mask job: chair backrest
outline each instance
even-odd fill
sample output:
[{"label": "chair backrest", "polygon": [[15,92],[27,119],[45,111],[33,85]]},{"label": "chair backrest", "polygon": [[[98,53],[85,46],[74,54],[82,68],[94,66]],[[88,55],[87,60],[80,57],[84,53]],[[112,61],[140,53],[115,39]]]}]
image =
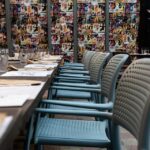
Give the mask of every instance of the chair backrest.
[{"label": "chair backrest", "polygon": [[150,124],[150,115],[149,117],[150,111],[150,59],[140,59],[135,61],[126,69],[119,82],[117,89],[116,95],[116,99],[113,111],[113,121],[118,124],[121,125],[129,131],[135,136],[138,141],[139,144],[138,149],[141,150],[149,150],[150,146],[149,147],[150,137],[150,126],[146,126]]},{"label": "chair backrest", "polygon": [[109,61],[105,68],[103,72],[102,79],[102,94],[105,98],[106,96],[108,100],[114,102],[115,98],[115,93],[117,80],[121,69],[124,64],[127,60],[129,56],[128,54],[119,54],[114,56],[109,60]]},{"label": "chair backrest", "polygon": [[84,65],[85,58],[88,51],[86,50],[85,50],[82,57],[82,62]]},{"label": "chair backrest", "polygon": [[95,52],[96,51],[87,51],[87,53],[85,55],[83,64],[85,65],[85,69],[88,70],[89,70],[89,66],[91,59]]},{"label": "chair backrest", "polygon": [[106,53],[96,52],[95,53],[91,59],[89,67],[90,77],[91,81],[94,83],[101,83],[102,74],[104,66],[105,66],[106,62],[108,59],[110,55],[110,53]]}]

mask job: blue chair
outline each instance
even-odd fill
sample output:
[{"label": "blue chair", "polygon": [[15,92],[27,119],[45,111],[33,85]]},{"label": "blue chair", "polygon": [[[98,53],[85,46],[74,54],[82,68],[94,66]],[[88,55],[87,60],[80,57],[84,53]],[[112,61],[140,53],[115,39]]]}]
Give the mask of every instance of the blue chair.
[{"label": "blue chair", "polygon": [[60,67],[60,71],[65,70],[88,70],[89,63],[92,57],[95,53],[95,51],[86,51],[86,52],[83,58],[84,58],[83,61],[83,65],[81,62],[80,66],[78,63],[65,63],[64,66]]},{"label": "blue chair", "polygon": [[[35,113],[37,117],[34,133],[33,139],[35,144],[37,145],[37,149],[41,149],[43,145],[54,145],[77,146],[96,147],[105,148],[113,150],[121,150],[120,143],[119,129],[118,126],[121,126],[128,130],[138,141],[138,150],[150,150],[150,116],[149,118],[150,110],[150,59],[140,59],[133,62],[126,70],[122,76],[119,82],[117,89],[115,101],[114,106],[112,111],[104,104],[95,104],[90,106],[89,109],[94,107],[98,110],[87,110],[89,111],[81,110],[76,111],[70,110],[47,109],[43,108],[36,108]],[[91,121],[81,120],[59,119],[44,117],[40,115],[45,113],[54,114],[58,114],[83,116],[87,116],[102,117],[105,121]],[[31,136],[28,141],[27,150],[29,150],[29,147]],[[107,120],[109,124],[108,129],[106,127],[106,120]],[[35,119],[32,117],[32,121]],[[81,106],[84,108],[84,105]]]},{"label": "blue chair", "polygon": [[[104,53],[96,52],[91,59],[89,67],[89,75],[84,74],[76,75],[74,76],[75,80],[76,83],[72,83],[70,79],[70,82],[66,84],[69,85],[79,85],[81,86],[92,85],[89,87],[96,88],[94,87],[99,88],[99,83],[101,83],[102,73],[103,70],[107,60],[109,59],[110,55],[109,53]],[[51,93],[53,94],[53,97],[48,97],[51,98],[55,99],[60,98],[66,98],[64,97],[71,98],[75,98],[90,99],[94,99],[95,96],[94,91],[84,92],[85,91],[79,92],[69,91],[69,92],[66,90],[55,89],[52,87],[51,89],[50,87],[49,93]],[[58,84],[62,85],[62,82],[64,83],[64,81],[58,81],[60,82],[54,82],[54,88],[56,84]],[[70,76],[72,80],[73,75],[72,78],[70,75],[66,76],[65,74],[65,78],[67,78],[67,80]],[[86,72],[88,73],[87,70]],[[52,94],[48,94],[50,95]]]},{"label": "blue chair", "polygon": [[99,69],[100,64],[103,64],[103,68],[105,63],[106,65],[106,62],[109,58],[110,57],[110,53],[107,53],[95,52],[88,64],[86,69],[88,70],[84,71],[86,70],[62,70],[59,75],[59,76],[71,78],[69,77],[74,77],[78,78],[76,77],[80,78],[81,81],[83,77],[83,79],[85,78],[89,78],[89,74],[90,76],[94,76],[95,72],[96,74]]},{"label": "blue chair", "polygon": [[85,62],[86,60],[86,56],[89,51],[85,50],[83,54],[83,55],[81,63],[67,63],[69,62],[64,63],[64,66],[77,67],[84,67]]},{"label": "blue chair", "polygon": [[84,82],[84,81],[80,79],[79,81],[79,78],[84,76],[83,80],[85,78],[87,77],[85,75],[89,74],[89,65],[93,56],[97,53],[93,51],[88,51],[85,56],[84,61],[84,62],[83,66],[64,66],[59,68],[59,74],[56,78],[55,76],[55,81],[61,82],[59,81],[68,82]]},{"label": "blue chair", "polygon": [[[122,66],[123,66],[127,59],[128,59],[128,55],[126,54],[119,54],[112,57],[106,66],[105,70],[104,68],[104,74],[103,71],[104,65],[106,61],[106,59],[101,59],[105,57],[101,54],[100,55],[99,57],[97,54],[97,59],[93,57],[93,63],[92,65],[92,61],[90,66],[91,68],[91,80],[92,84],[82,83],[83,84],[73,83],[54,82],[52,89],[57,89],[56,93],[55,94],[52,98],[54,99],[63,98],[87,99],[91,99],[94,100],[95,98],[97,99],[102,97],[98,95],[106,95],[102,93],[108,93],[109,90],[110,92],[110,97],[107,98],[110,98],[111,96],[111,92],[112,94],[114,90],[111,90],[114,89],[115,89],[116,81]],[[108,85],[111,84],[111,88],[113,89],[108,89],[107,85]],[[108,82],[107,76],[109,76],[110,80]],[[102,84],[101,86],[101,82],[102,80]],[[97,64],[95,63],[96,61],[97,63]],[[103,72],[103,76],[102,74]]]}]

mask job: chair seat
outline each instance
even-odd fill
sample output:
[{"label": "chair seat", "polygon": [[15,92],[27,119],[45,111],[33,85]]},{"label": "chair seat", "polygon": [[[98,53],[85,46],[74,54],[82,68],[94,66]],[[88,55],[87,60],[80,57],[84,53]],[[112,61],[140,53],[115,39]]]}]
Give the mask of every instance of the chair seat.
[{"label": "chair seat", "polygon": [[73,146],[88,146],[97,147],[106,146],[110,144],[110,141],[105,133],[106,123],[105,121],[101,122],[92,121],[76,120],[72,120],[56,119],[52,119],[45,117],[44,117],[39,120],[39,121],[37,129],[38,129],[35,136],[35,143],[44,144],[51,144],[56,145],[54,144]]},{"label": "chair seat", "polygon": [[84,67],[84,64],[80,63],[65,63],[64,66],[75,66],[80,67]]},{"label": "chair seat", "polygon": [[80,80],[80,77],[85,77],[84,73],[79,74],[73,73],[75,74],[69,73],[62,73],[58,74],[61,76],[74,77],[78,77]]},{"label": "chair seat", "polygon": [[82,92],[76,91],[62,90],[57,90],[57,92],[56,97],[61,98],[77,98],[86,99],[90,99],[91,97],[91,93],[89,92]]}]

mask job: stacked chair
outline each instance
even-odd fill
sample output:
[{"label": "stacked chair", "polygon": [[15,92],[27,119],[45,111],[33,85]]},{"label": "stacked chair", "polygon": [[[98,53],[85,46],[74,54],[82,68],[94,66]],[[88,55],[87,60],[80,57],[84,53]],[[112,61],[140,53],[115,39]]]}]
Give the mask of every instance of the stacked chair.
[{"label": "stacked chair", "polygon": [[[36,108],[35,113],[37,118],[35,123],[35,127],[33,139],[35,144],[37,145],[37,149],[41,149],[43,145],[54,145],[77,146],[96,147],[105,148],[113,150],[120,150],[120,139],[118,129],[118,125],[122,126],[126,129],[131,132],[138,142],[138,150],[150,150],[150,143],[149,145],[150,138],[150,116],[149,118],[150,110],[150,63],[150,59],[139,59],[141,60],[134,61],[126,70],[123,74],[120,80],[118,85],[113,109],[108,107],[108,103],[102,104],[91,104],[88,110],[63,110],[40,108]],[[46,113],[53,114],[58,114],[84,116],[102,117],[105,121],[92,121],[80,120],[60,119],[50,118],[46,116],[42,117],[41,113],[42,114]],[[30,142],[31,138],[32,137],[28,136],[28,145]],[[82,104],[82,108],[87,108],[87,105]],[[107,79],[109,82],[109,74],[107,74]],[[31,123],[34,120],[34,115],[33,115]],[[81,107],[81,105],[76,105],[76,107]],[[106,87],[110,90],[112,87]],[[62,101],[59,105],[63,105]],[[105,125],[108,121],[108,126]],[[30,129],[32,129],[32,124],[31,124]],[[29,144],[26,148],[29,149]]]},{"label": "stacked chair", "polygon": [[64,63],[64,67],[71,67],[69,68],[74,67],[84,67],[84,64],[86,60],[86,55],[87,55],[89,51],[85,50],[83,54],[82,60],[81,63],[67,63],[69,62]]},{"label": "stacked chair", "polygon": [[82,63],[65,63],[64,66],[60,67],[61,70],[88,70],[89,63],[92,57],[95,53],[95,51],[85,51],[84,55],[83,56]]},{"label": "stacked chair", "polygon": [[[102,94],[100,93],[104,93],[111,89],[107,89],[107,83],[113,81],[114,85],[112,85],[112,90],[116,82],[117,78],[119,74],[119,72],[121,68],[126,61],[128,57],[128,55],[124,54],[114,55],[116,56],[112,57],[106,66],[105,70],[104,67],[104,61],[102,62],[101,60],[101,63],[99,60],[103,58],[102,54],[100,54],[100,55],[96,60],[93,55],[93,57],[90,61],[94,60],[93,63],[91,62],[90,67],[91,67],[91,79],[90,83],[72,83],[58,82],[54,82],[53,86],[50,88],[58,90],[57,91],[56,93],[53,97],[53,99],[65,98],[86,99],[92,100],[96,99],[96,101],[100,100]],[[107,80],[107,75],[111,76],[110,81]],[[96,61],[99,61],[97,64],[97,68],[95,62]],[[104,68],[104,72],[103,70]],[[92,85],[91,83],[92,81]],[[102,82],[104,83],[101,83]],[[104,85],[101,85],[102,84]],[[111,95],[110,96],[111,98]]]},{"label": "stacked chair", "polygon": [[[128,59],[128,55],[126,54],[118,54],[111,58],[110,60],[103,71],[102,75],[102,79],[101,83],[93,84],[85,84],[59,83],[59,85],[63,85],[62,84],[65,86],[52,86],[52,88],[64,89],[62,90],[67,92],[65,97],[65,92],[63,92],[64,94],[64,98],[73,98],[83,99],[84,96],[84,99],[88,98],[89,102],[85,101],[77,100],[72,101],[69,103],[67,102],[65,107],[58,104],[63,103],[63,105],[65,105],[65,103],[59,100],[52,101],[50,102],[49,100],[43,100],[44,103],[41,103],[41,106],[44,106],[55,109],[71,109],[75,110],[79,108],[72,107],[74,106],[74,104],[82,107],[82,103],[84,102],[84,106],[86,102],[87,108],[93,103],[104,103],[104,102],[109,100],[111,103],[107,104],[112,108],[115,97],[115,91],[118,77],[122,67],[127,60]],[[68,94],[72,93],[71,94],[71,95]],[[80,96],[79,94],[80,92]]]},{"label": "stacked chair", "polygon": [[[70,65],[65,66],[67,65],[65,65],[59,68],[60,72],[59,70],[59,76],[56,77],[55,80],[60,81],[70,82],[70,81],[74,82],[78,82],[78,79],[84,75],[86,75],[86,73],[89,73],[89,65],[91,60],[93,56],[96,52],[92,51],[87,51],[85,55],[83,60],[83,64],[77,65],[72,65],[75,63],[70,63]],[[67,64],[69,64],[68,62]],[[76,62],[75,64],[77,64]],[[81,80],[80,81],[81,83]]]},{"label": "stacked chair", "polygon": [[[81,102],[69,102],[58,100],[60,101],[54,100],[44,100],[40,103],[44,104],[53,105],[53,107],[49,107],[49,109],[43,108],[42,107],[37,110],[45,110],[45,112],[48,110],[53,110],[57,113],[62,111],[65,110],[70,109],[70,111],[75,112],[78,114],[79,108],[77,109],[73,109],[77,106],[81,108],[82,110],[82,106],[86,111],[85,107],[86,108],[88,108],[87,110],[92,109],[105,110],[106,108],[111,111],[113,107],[113,104],[115,96],[115,91],[117,79],[121,68],[127,59],[128,57],[129,56],[125,54],[121,54],[113,57],[112,58],[107,65],[104,71],[103,75],[102,86],[104,88],[100,89],[97,89],[95,90],[103,96],[103,99],[107,98],[108,103],[102,106],[100,105],[102,104],[97,104],[89,102],[85,103]],[[27,143],[28,147],[30,142],[29,142],[32,137],[31,135],[32,135],[33,124],[34,116],[33,116],[28,136],[28,145]],[[107,128],[108,124],[104,121],[102,124],[103,128]],[[45,127],[45,130],[47,125],[47,128],[49,128],[49,126],[50,125],[45,122],[42,123],[46,125],[44,126],[43,125],[43,130]],[[44,117],[44,118],[49,120],[51,118]],[[61,103],[62,105],[61,110],[60,107]],[[67,108],[69,107],[67,106],[71,106],[71,108]],[[46,131],[47,133],[48,135],[48,131]],[[107,89],[106,91],[104,90]],[[67,107],[65,107],[66,105]],[[57,126],[57,123],[56,124]]]},{"label": "stacked chair", "polygon": [[[71,74],[65,73],[60,75],[62,78],[63,80],[63,77],[68,78],[66,79],[70,81],[66,83],[66,82],[62,80],[58,80],[57,82],[54,82],[52,87],[51,88],[54,92],[54,88],[55,90],[55,94],[53,91],[53,98],[73,98],[90,99],[93,95],[91,94],[95,92],[89,89],[92,88],[99,88],[99,83],[101,83],[102,73],[106,63],[110,58],[110,53],[105,53],[95,52],[95,53],[92,57],[89,66],[89,71],[80,71],[80,74]],[[63,84],[66,85],[72,85],[76,86],[80,85],[81,88],[82,86],[86,88],[87,86],[88,90],[89,91],[78,91],[78,94],[75,90],[75,93],[73,90],[69,91],[61,89],[60,88],[61,88]],[[55,87],[57,87],[60,89],[58,89]],[[58,85],[59,85],[61,86],[58,87]]]}]

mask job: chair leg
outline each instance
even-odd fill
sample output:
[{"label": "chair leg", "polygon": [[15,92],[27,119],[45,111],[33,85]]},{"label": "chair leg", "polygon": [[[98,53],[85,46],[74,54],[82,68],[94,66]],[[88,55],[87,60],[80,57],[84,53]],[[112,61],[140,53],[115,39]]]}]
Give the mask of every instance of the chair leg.
[{"label": "chair leg", "polygon": [[47,99],[52,99],[52,89],[50,87],[48,90],[48,94]]},{"label": "chair leg", "polygon": [[44,146],[40,144],[38,144],[35,146],[35,150],[44,150]]},{"label": "chair leg", "polygon": [[30,145],[32,138],[34,130],[33,124],[34,122],[34,114],[33,114],[27,126],[28,128],[26,137],[24,145],[24,150],[30,150]]},{"label": "chair leg", "polygon": [[113,123],[112,125],[112,129],[111,133],[113,133],[110,135],[114,135],[112,136],[116,138],[110,138],[112,139],[112,150],[121,150],[121,144],[120,133],[119,126],[117,124]]}]

